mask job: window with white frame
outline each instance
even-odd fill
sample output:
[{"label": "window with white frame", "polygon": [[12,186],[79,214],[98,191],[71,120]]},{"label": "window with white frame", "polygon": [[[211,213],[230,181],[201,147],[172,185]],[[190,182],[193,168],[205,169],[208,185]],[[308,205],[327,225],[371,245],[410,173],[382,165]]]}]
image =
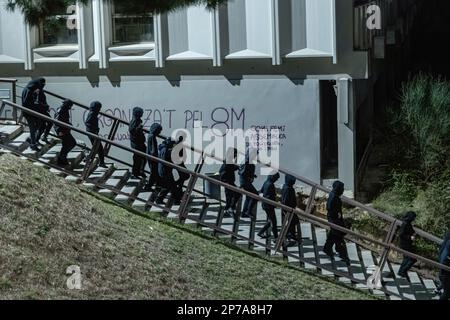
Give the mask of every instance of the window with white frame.
[{"label": "window with white frame", "polygon": [[114,0],[112,10],[112,40],[114,45],[146,43],[154,43],[154,23],[153,14],[150,12],[133,12],[125,5],[123,1],[118,1]]},{"label": "window with white frame", "polygon": [[72,5],[67,8],[63,9],[56,14],[48,18],[40,24],[39,31],[39,44],[42,46],[63,45],[78,44],[78,34],[76,26],[76,20],[74,15],[76,14],[75,7],[75,0]]}]

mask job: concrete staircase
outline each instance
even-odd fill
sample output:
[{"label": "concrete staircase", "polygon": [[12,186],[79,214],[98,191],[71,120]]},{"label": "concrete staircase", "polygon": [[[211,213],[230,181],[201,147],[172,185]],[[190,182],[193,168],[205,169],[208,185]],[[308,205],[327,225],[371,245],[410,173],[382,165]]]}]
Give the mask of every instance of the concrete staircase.
[{"label": "concrete staircase", "polygon": [[[217,226],[226,231],[233,232],[261,243],[269,244],[272,239],[262,239],[257,235],[266,222],[266,216],[259,204],[255,220],[242,218],[237,220],[233,218],[223,217],[223,208],[221,202],[199,195],[194,197],[189,204],[189,212],[186,223],[200,228],[204,231],[229,241],[240,247],[251,250],[262,255],[270,255],[276,259],[284,259],[291,265],[314,272],[366,291],[381,298],[395,300],[401,299],[424,300],[437,299],[435,293],[436,285],[433,279],[424,278],[416,272],[409,272],[409,279],[401,278],[397,276],[399,265],[391,262],[386,263],[383,271],[384,291],[372,290],[366,285],[354,282],[350,278],[366,281],[370,276],[379,259],[378,253],[365,249],[353,242],[347,241],[347,247],[349,254],[350,266],[336,257],[332,259],[322,252],[326,237],[326,230],[315,226],[307,222],[301,222],[298,227],[302,239],[301,243],[294,243],[287,248],[289,255],[284,257],[281,253],[270,252],[264,247],[225,233],[216,232],[211,226]],[[118,169],[112,164],[108,164],[108,168],[96,168],[89,177],[92,181],[100,183],[109,188],[99,188],[93,182],[84,183],[84,186],[104,196],[143,212],[156,212],[170,219],[180,219],[174,212],[168,214],[163,209],[152,208],[148,202],[152,197],[152,193],[143,190],[144,182],[140,180],[132,179],[128,169]],[[44,167],[69,181],[78,181],[78,176],[68,174],[61,170],[47,168],[45,163],[55,164],[57,155],[61,147],[59,139],[54,139],[38,153],[30,151],[26,142],[27,134],[21,126],[6,123],[0,125],[0,144],[7,146],[23,154],[25,159],[31,159],[36,165]],[[78,146],[69,156],[70,165],[69,169],[74,173],[81,174],[84,168],[85,151]],[[203,191],[203,187],[199,182],[195,189]],[[276,212],[279,223],[281,223],[281,212]],[[0,148],[0,154],[12,152]],[[164,206],[169,206],[166,199]],[[179,208],[172,206],[172,211]],[[38,158],[41,162],[36,162]]]}]

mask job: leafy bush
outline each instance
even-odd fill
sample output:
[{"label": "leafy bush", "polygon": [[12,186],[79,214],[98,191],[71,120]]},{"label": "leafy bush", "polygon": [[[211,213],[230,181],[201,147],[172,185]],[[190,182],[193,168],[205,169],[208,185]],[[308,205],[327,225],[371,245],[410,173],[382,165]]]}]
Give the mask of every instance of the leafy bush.
[{"label": "leafy bush", "polygon": [[402,144],[406,150],[405,155],[406,159],[405,164],[407,164],[410,170],[418,170],[419,177],[427,181],[435,177],[440,174],[448,161],[448,157],[450,149],[450,83],[438,78],[425,74],[420,74],[402,86],[402,90],[400,107],[395,110],[391,110],[393,129],[408,142]]}]

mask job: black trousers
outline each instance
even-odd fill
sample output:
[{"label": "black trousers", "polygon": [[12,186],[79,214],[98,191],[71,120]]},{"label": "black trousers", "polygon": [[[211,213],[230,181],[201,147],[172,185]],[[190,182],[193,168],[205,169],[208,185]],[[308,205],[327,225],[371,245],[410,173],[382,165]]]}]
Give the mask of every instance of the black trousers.
[{"label": "black trousers", "polygon": [[[102,165],[105,161],[104,150],[102,143],[100,141],[99,146],[97,152],[99,159],[100,163],[102,163]],[[94,146],[95,142],[96,139],[89,137],[89,138],[91,142],[92,146]]]},{"label": "black trousers", "polygon": [[74,137],[73,137],[71,133],[67,133],[62,136],[60,136],[60,138],[62,141],[62,147],[59,156],[59,160],[66,161],[68,153],[72,151],[75,147],[76,145],[76,141]]},{"label": "black trousers", "polygon": [[345,235],[341,232],[333,229],[328,233],[326,242],[324,246],[324,252],[329,253],[333,252],[333,247],[334,247],[341,258],[348,258],[348,254],[345,241],[344,239]]},{"label": "black trousers", "polygon": [[158,172],[158,163],[151,160],[149,160],[148,163],[150,170],[150,176],[146,186],[146,188],[150,189],[151,188],[154,186],[159,186],[160,184],[160,180]]},{"label": "black trousers", "polygon": [[[243,214],[246,214],[252,216],[255,209],[258,201],[257,200],[247,196],[245,201],[244,204],[243,210]],[[241,188],[248,192],[258,195],[258,191],[256,189],[253,185],[251,181],[242,181],[241,184]]]},{"label": "black trousers", "polygon": [[406,274],[413,266],[417,261],[417,260],[408,256],[404,256],[404,258],[399,269],[399,273],[402,274]]},{"label": "black trousers", "polygon": [[38,142],[38,133],[41,123],[40,119],[37,118],[31,115],[25,113],[24,116],[27,122],[29,128],[30,134],[30,144],[32,147],[36,147]]},{"label": "black trousers", "polygon": [[272,230],[273,236],[276,238],[278,238],[278,230],[277,219],[276,215],[275,210],[272,206],[272,208],[265,207],[264,209],[267,215],[268,221],[259,233],[261,235],[271,228]]},{"label": "black trousers", "polygon": [[[225,189],[226,204],[225,209],[226,210],[236,210],[237,204],[240,198],[240,194],[236,192],[229,189]],[[233,186],[237,186],[233,183],[227,182],[229,184]]]},{"label": "black trousers", "polygon": [[[146,158],[142,157],[138,155],[134,154],[133,157],[133,161],[132,174],[135,176],[143,176],[144,174],[146,162]],[[135,149],[142,152],[146,153],[146,148],[145,144],[136,146],[135,145]]]},{"label": "black trousers", "polygon": [[442,274],[440,276],[441,285],[443,290],[443,292],[440,297],[440,300],[444,300],[445,301],[450,300],[450,275],[446,275]]},{"label": "black trousers", "polygon": [[[290,225],[289,225],[287,237],[290,239],[299,240],[299,236],[297,233],[297,226],[298,226],[300,221],[299,220],[298,216],[295,214],[293,214]],[[287,213],[284,210],[282,213],[283,220],[283,224],[287,217]]]},{"label": "black trousers", "polygon": [[[42,120],[39,122],[41,122],[37,133],[37,141],[39,141],[43,135],[46,138],[49,134],[53,126],[53,124],[54,123]],[[50,113],[48,112],[46,112],[42,114],[49,117],[50,117]]]},{"label": "black trousers", "polygon": [[167,196],[170,191],[171,194],[171,199],[173,199],[175,203],[181,200],[182,192],[180,192],[180,190],[179,186],[172,175],[170,175],[165,177],[160,177],[161,189],[158,196],[157,201],[158,202],[162,202]]}]

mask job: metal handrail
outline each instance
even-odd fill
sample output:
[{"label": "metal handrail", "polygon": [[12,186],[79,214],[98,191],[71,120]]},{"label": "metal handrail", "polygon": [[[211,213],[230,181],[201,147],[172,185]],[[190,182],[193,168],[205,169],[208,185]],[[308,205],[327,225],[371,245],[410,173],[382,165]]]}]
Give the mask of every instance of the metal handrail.
[{"label": "metal handrail", "polygon": [[[392,250],[402,254],[416,259],[424,263],[440,269],[450,272],[450,267],[410,252],[404,250],[397,247],[393,244],[377,240],[338,225],[331,223],[326,220],[297,208],[292,208],[287,206],[241,189],[210,177],[199,172],[192,171],[185,168],[166,161],[137,150],[133,149],[91,133],[82,130],[68,124],[46,116],[22,106],[5,100],[0,100],[2,103],[18,109],[26,113],[70,130],[84,135],[99,141],[106,143],[123,150],[134,154],[152,161],[157,162],[177,170],[188,174],[192,178],[204,180],[235,192],[249,197],[261,202],[285,211],[291,213],[295,214],[300,218],[314,225],[323,225],[331,229],[337,230],[360,239],[364,240],[388,250]],[[400,224],[399,220],[394,219],[394,224]],[[182,216],[186,213],[184,212],[177,212]],[[277,245],[277,252],[280,249]]]},{"label": "metal handrail", "polygon": [[[401,224],[402,222],[394,217],[386,214],[373,208],[358,202],[348,197],[342,196],[341,198],[344,204],[361,209],[378,218],[384,220],[389,223]],[[278,171],[283,174],[295,177],[299,182],[316,189],[327,194],[331,192],[331,190],[319,184],[288,170],[280,168]],[[419,228],[414,227],[415,232],[423,238],[428,240],[437,244],[441,244],[444,240]],[[188,143],[182,143],[185,147],[193,152],[200,154],[204,154],[205,156],[218,161],[223,161],[225,160],[213,155],[205,152],[187,144]],[[122,119],[112,115],[100,112],[100,115],[115,121],[129,127],[130,123]],[[44,91],[46,93],[58,99],[64,100],[67,98],[47,90]],[[74,104],[86,110],[90,109],[89,107],[77,101],[70,99]],[[262,162],[259,159],[257,163],[270,168],[270,164]],[[160,134],[159,138],[166,139],[166,137]],[[148,133],[149,131],[144,129],[144,132]]]}]

